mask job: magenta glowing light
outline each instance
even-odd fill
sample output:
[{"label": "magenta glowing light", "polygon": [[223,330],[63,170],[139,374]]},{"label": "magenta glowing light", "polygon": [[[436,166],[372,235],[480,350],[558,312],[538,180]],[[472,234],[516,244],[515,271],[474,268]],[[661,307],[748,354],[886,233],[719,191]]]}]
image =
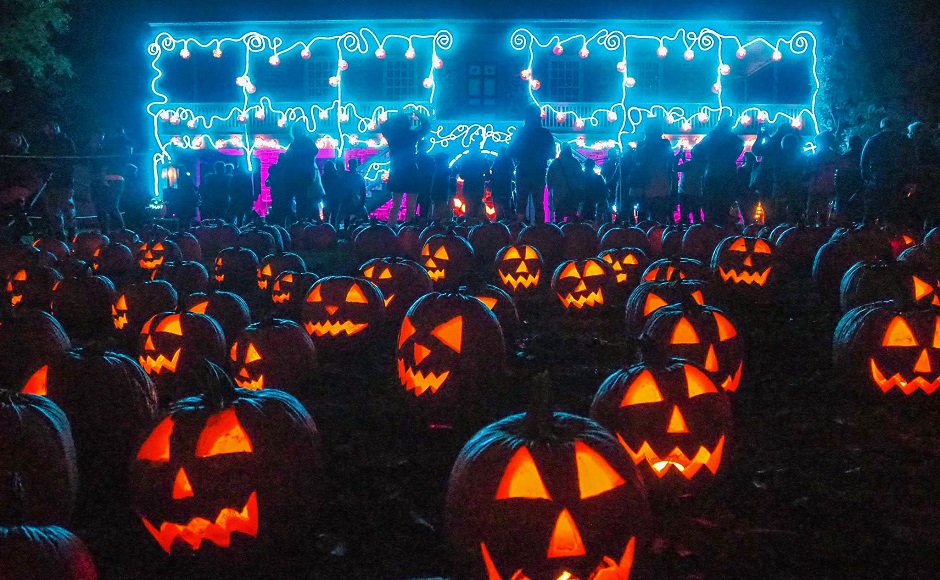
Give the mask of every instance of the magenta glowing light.
[{"label": "magenta glowing light", "polygon": [[556,44],[553,49],[553,53],[556,55],[561,55],[564,53],[564,49],[562,45],[560,44]]}]

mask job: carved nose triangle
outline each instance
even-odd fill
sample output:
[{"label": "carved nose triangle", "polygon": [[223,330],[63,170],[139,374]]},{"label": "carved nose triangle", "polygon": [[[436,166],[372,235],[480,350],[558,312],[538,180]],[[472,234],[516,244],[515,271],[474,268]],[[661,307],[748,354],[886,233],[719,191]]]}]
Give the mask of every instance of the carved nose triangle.
[{"label": "carved nose triangle", "polygon": [[914,372],[921,373],[928,373],[932,371],[932,367],[928,356],[927,349],[923,349],[921,354],[916,363],[914,368]]},{"label": "carved nose triangle", "polygon": [[577,556],[583,556],[586,552],[583,541],[573,518],[568,510],[564,509],[559,516],[556,522],[551,538],[547,556],[549,558],[555,558]]},{"label": "carved nose triangle", "polygon": [[431,351],[427,348],[415,342],[414,349],[414,353],[415,363],[419,364],[429,355]]}]

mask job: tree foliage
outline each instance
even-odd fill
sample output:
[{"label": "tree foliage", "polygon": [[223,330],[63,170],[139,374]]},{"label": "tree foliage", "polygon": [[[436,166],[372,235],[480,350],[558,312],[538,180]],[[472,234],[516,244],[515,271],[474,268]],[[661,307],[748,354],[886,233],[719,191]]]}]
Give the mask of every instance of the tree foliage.
[{"label": "tree foliage", "polygon": [[65,9],[69,0],[0,0],[0,92],[9,92],[29,84],[42,88],[50,86],[59,78],[72,75],[70,63],[54,46],[55,39],[66,32],[70,18]]}]

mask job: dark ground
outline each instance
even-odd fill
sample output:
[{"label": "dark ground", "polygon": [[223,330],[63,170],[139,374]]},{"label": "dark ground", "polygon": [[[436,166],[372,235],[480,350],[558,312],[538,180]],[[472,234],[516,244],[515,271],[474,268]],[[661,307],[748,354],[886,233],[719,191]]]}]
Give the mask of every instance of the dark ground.
[{"label": "dark ground", "polygon": [[[852,396],[841,369],[831,368],[831,338],[838,316],[821,306],[808,280],[791,286],[775,304],[765,307],[731,308],[748,342],[744,381],[733,399],[735,430],[716,483],[703,495],[656,508],[659,531],[634,578],[936,578],[940,573],[940,412],[936,397]],[[306,559],[291,563],[285,576],[318,579],[398,579],[448,576],[441,517],[447,474],[463,440],[446,433],[422,434],[410,425],[390,356],[352,357],[326,368],[310,409],[322,433],[326,458],[323,477],[325,503],[319,531],[297,530],[299,534],[317,534]],[[513,356],[509,389],[523,389],[534,374],[549,370],[558,409],[585,415],[599,383],[625,360],[632,361],[634,346],[615,333],[558,332],[555,319],[529,322],[516,351],[534,353],[536,344],[551,346],[533,360]],[[119,519],[113,527],[79,522],[74,527],[92,548],[103,578],[191,578],[191,568],[168,562],[137,521]],[[341,255],[307,255],[309,269],[320,273],[337,272],[352,264]],[[243,569],[234,575],[241,578],[255,575]]]}]

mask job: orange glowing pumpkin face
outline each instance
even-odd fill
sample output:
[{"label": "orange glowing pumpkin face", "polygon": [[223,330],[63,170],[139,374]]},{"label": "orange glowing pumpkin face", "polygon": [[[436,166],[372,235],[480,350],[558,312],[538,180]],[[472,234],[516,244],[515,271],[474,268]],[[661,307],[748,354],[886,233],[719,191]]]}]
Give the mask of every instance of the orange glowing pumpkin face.
[{"label": "orange glowing pumpkin face", "polygon": [[657,481],[672,478],[672,484],[684,486],[690,481],[711,478],[719,469],[731,421],[730,405],[727,396],[717,388],[709,377],[701,368],[677,359],[663,365],[641,365],[614,373],[603,383],[592,405],[592,416],[614,433],[635,464]]},{"label": "orange glowing pumpkin face", "polygon": [[544,267],[544,263],[540,253],[532,246],[524,244],[518,244],[505,247],[498,252],[495,261],[499,286],[508,293],[513,296],[530,293],[538,288],[542,278],[542,271]]},{"label": "orange glowing pumpkin face", "polygon": [[128,322],[128,308],[126,296],[127,295],[121,294],[115,303],[111,307],[111,311],[114,327],[118,330],[123,330]]},{"label": "orange glowing pumpkin face", "polygon": [[225,345],[223,333],[217,322],[208,316],[195,313],[162,313],[154,316],[145,323],[138,338],[138,362],[154,381],[161,385],[161,376],[168,380],[167,375],[173,375],[190,364],[194,364],[204,359],[218,363],[223,362]]},{"label": "orange glowing pumpkin face", "polygon": [[9,293],[11,306],[16,307],[22,302],[24,290],[28,277],[27,271],[24,269],[16,272],[9,280],[7,286],[7,292]]},{"label": "orange glowing pumpkin face", "polygon": [[554,274],[552,281],[552,289],[558,297],[566,311],[575,310],[589,310],[605,306],[605,300],[610,300],[612,290],[616,287],[616,280],[613,270],[604,260],[597,258],[590,258],[585,260],[577,261],[569,260],[559,265]]},{"label": "orange glowing pumpkin face", "polygon": [[435,288],[440,289],[457,284],[460,278],[472,268],[473,250],[469,243],[463,238],[459,236],[446,234],[440,234],[430,237],[421,250],[420,263],[426,270]]},{"label": "orange glowing pumpkin face", "polygon": [[[896,314],[888,323],[881,340],[881,349],[876,348],[869,360],[871,378],[879,389],[886,393],[896,388],[908,396],[919,390],[929,395],[940,387],[940,317],[924,316],[908,317],[902,314]],[[929,318],[933,318],[932,330]]]},{"label": "orange glowing pumpkin face", "polygon": [[283,274],[283,276],[279,276],[275,281],[272,287],[271,297],[274,304],[282,304],[290,301],[291,296],[290,287],[294,280],[294,275],[291,271]]},{"label": "orange glowing pumpkin face", "polygon": [[646,265],[647,261],[645,254],[640,250],[636,248],[616,248],[607,250],[601,253],[599,257],[609,264],[614,272],[616,281],[618,285],[629,290],[637,286],[640,281],[640,275],[643,271]]},{"label": "orange glowing pumpkin face", "polygon": [[940,282],[933,284],[924,280],[917,276],[912,276],[913,298],[916,302],[930,303],[935,306],[940,306],[940,296],[937,295],[937,287],[940,286]]},{"label": "orange glowing pumpkin face", "polygon": [[244,357],[239,357],[239,347],[238,342],[234,342],[230,350],[230,357],[233,363],[240,363],[240,369],[234,373],[234,380],[239,387],[251,390],[258,390],[264,388],[264,361],[261,354],[253,343],[247,342],[244,346]]},{"label": "orange glowing pumpkin face", "polygon": [[433,290],[432,282],[426,270],[418,263],[408,259],[393,257],[384,257],[370,260],[363,264],[359,270],[361,275],[374,284],[381,290],[390,320],[401,320],[410,306],[421,296]]},{"label": "orange glowing pumpkin face", "polygon": [[149,271],[153,271],[167,263],[173,261],[179,261],[182,259],[181,252],[176,244],[168,241],[153,241],[142,244],[137,254],[137,261],[140,268]]},{"label": "orange glowing pumpkin face", "polygon": [[312,287],[306,297],[301,310],[300,322],[318,348],[343,349],[363,344],[376,334],[377,326],[385,319],[385,306],[381,291],[373,284],[364,279],[344,276],[333,276],[320,279]]},{"label": "orange glowing pumpkin face", "polygon": [[714,253],[712,265],[721,280],[724,284],[762,287],[767,285],[772,268],[772,250],[770,245],[762,239],[742,236],[725,239],[719,246]]},{"label": "orange glowing pumpkin face", "polygon": [[[200,481],[195,475],[203,472],[202,466],[194,466],[194,461],[201,460],[232,466],[242,456],[254,453],[252,440],[241,423],[234,408],[227,408],[208,417],[196,440],[193,457],[179,457],[184,451],[171,452],[171,439],[176,426],[172,415],[161,422],[144,442],[137,455],[137,461],[150,463],[150,467],[172,475],[161,486],[155,486],[155,493],[172,479],[168,495],[178,504],[176,512],[186,512],[185,506],[195,505],[218,504],[218,501],[208,500],[200,496],[209,493],[218,493],[219,483],[205,481],[205,487],[199,485]],[[258,493],[253,488],[239,504],[221,507],[207,517],[198,514],[185,523],[166,521],[151,522],[146,515],[140,515],[144,525],[165,552],[170,553],[177,542],[185,543],[193,550],[199,550],[204,541],[228,548],[235,533],[253,537],[257,536],[259,527]]]}]

